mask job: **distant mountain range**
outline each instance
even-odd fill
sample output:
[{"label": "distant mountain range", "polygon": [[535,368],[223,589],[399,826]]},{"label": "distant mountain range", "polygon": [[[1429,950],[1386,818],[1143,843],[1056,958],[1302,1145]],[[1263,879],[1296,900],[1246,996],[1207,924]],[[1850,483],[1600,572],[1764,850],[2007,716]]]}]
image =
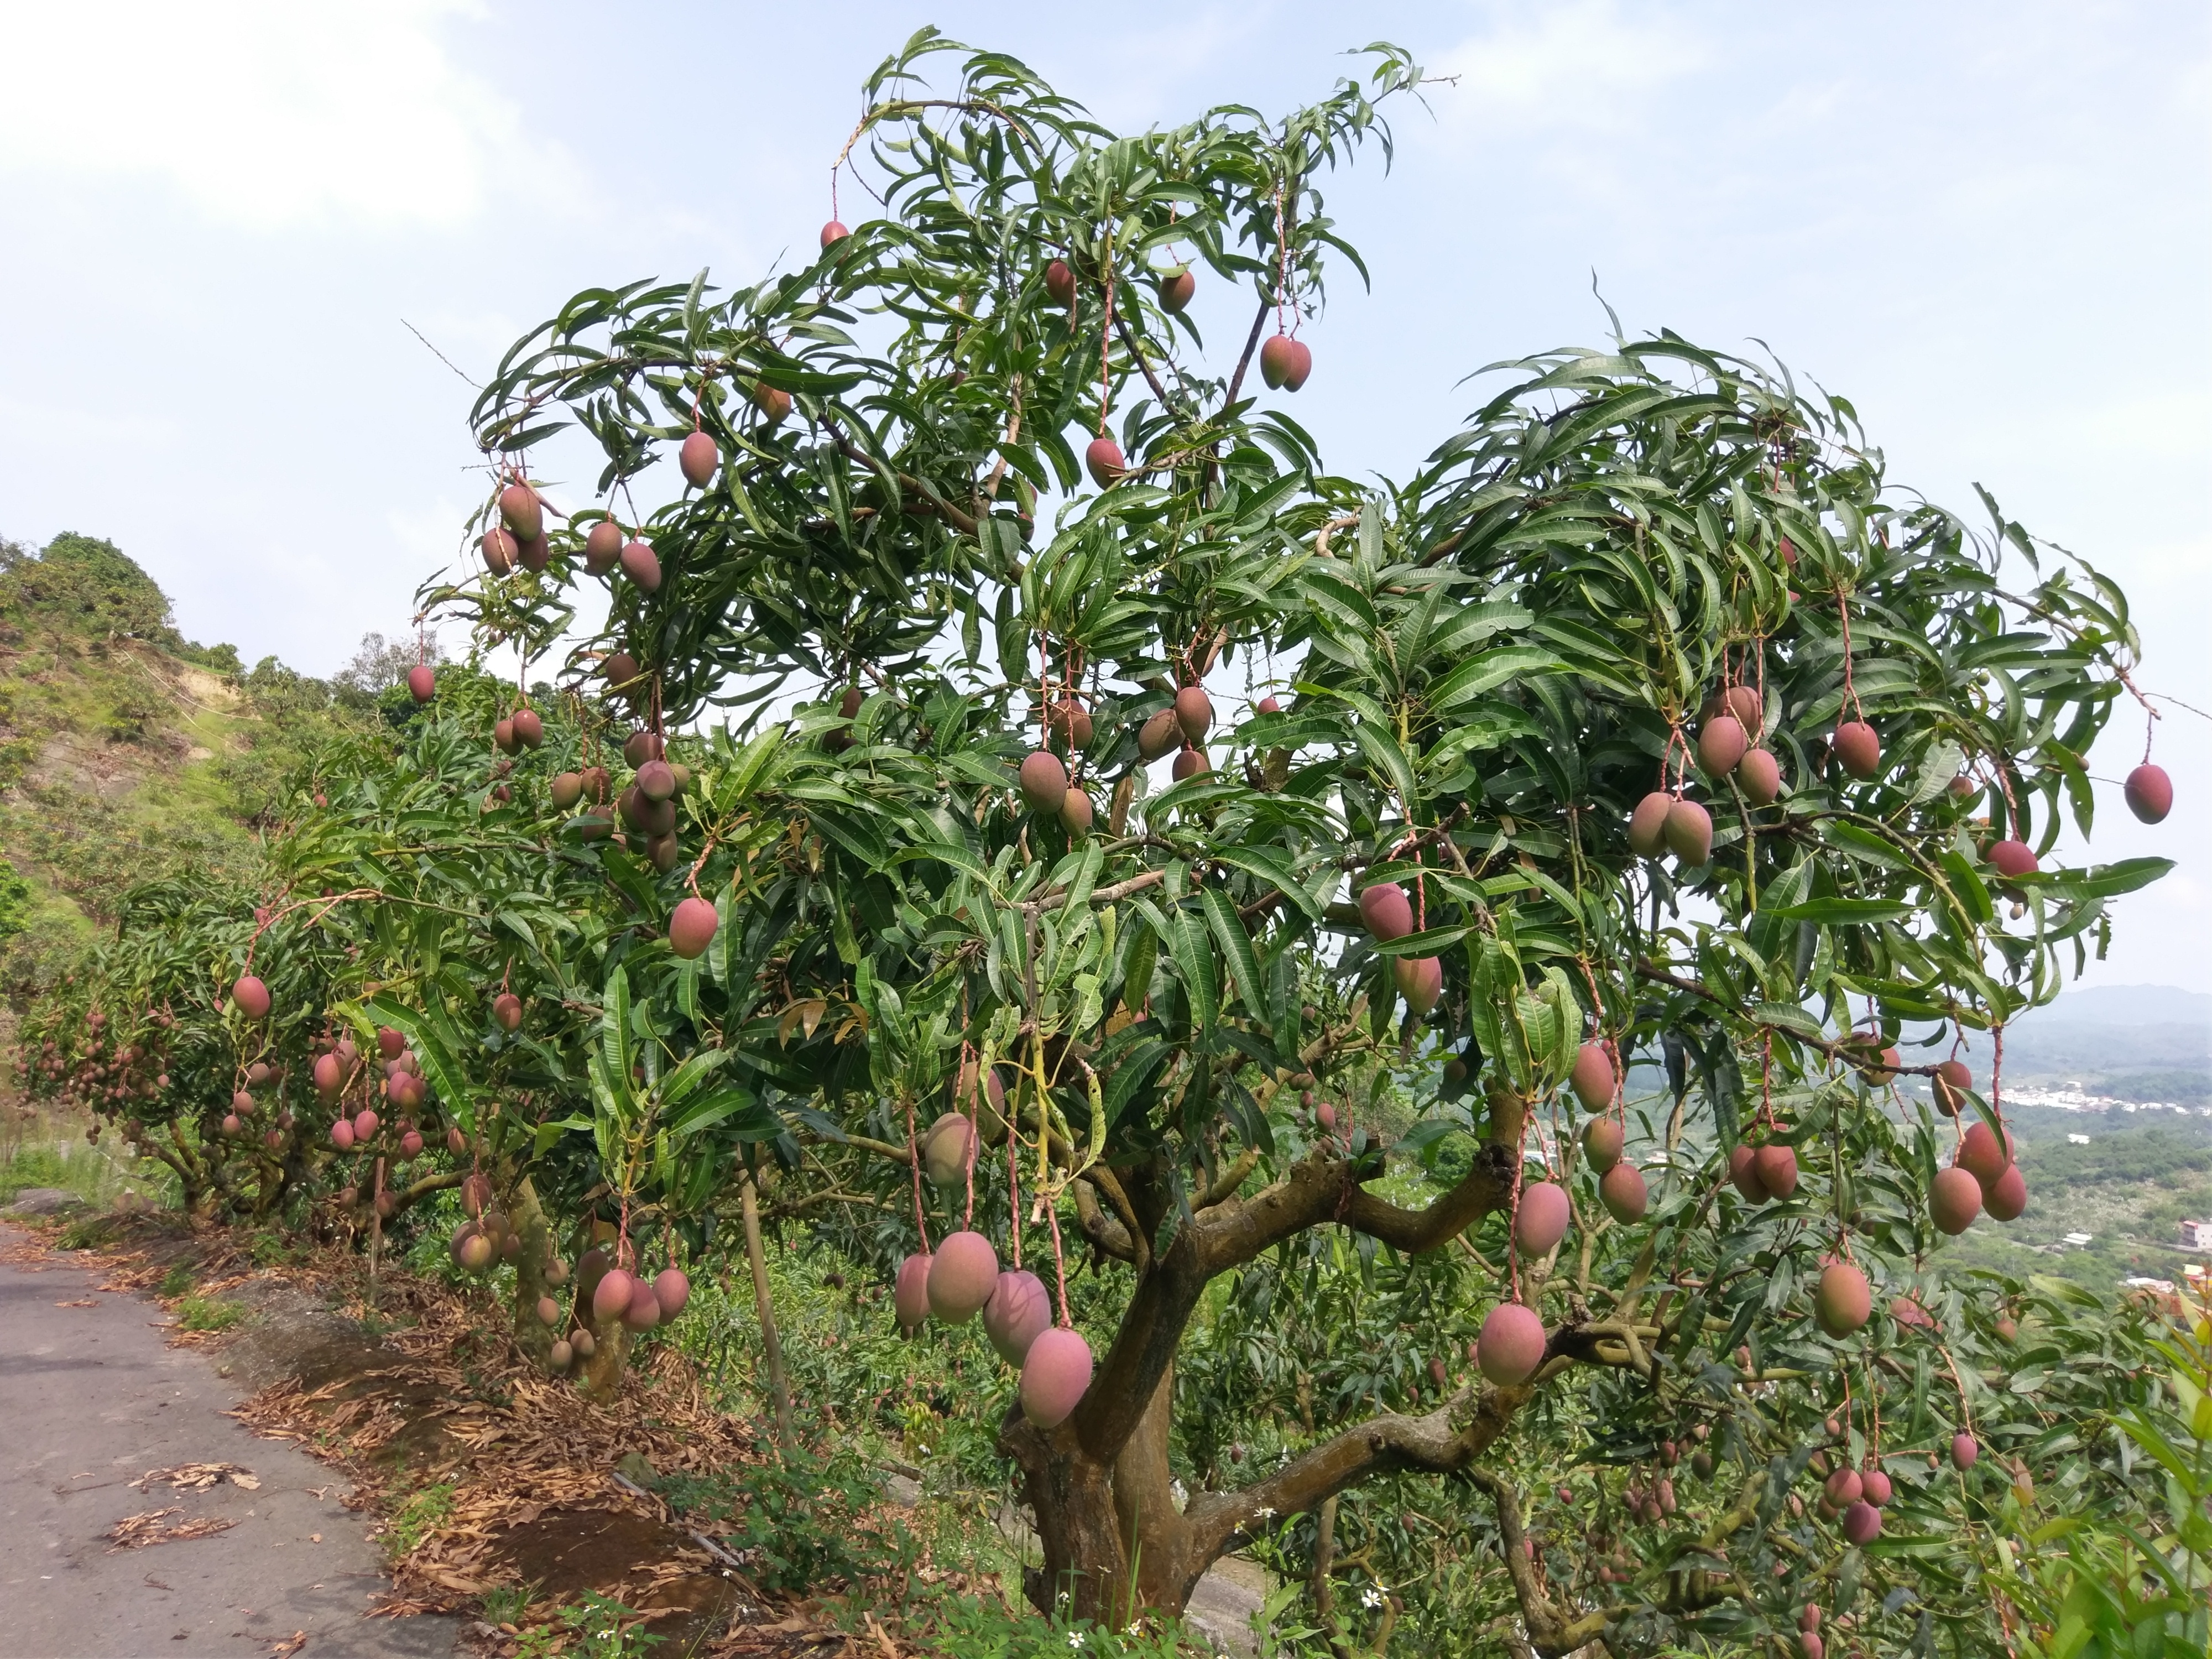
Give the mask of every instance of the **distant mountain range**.
[{"label": "distant mountain range", "polygon": [[[2081,1083],[2088,1091],[2131,1101],[2176,1101],[2201,1103],[2212,1099],[2212,995],[2161,986],[2098,987],[2064,992],[2053,1004],[2023,1017],[2006,1030],[2006,1076],[2021,1084]],[[1974,1048],[1982,1050],[1987,1039],[1976,1039]]]},{"label": "distant mountain range", "polygon": [[2212,1029],[2212,994],[2192,992],[2168,986],[2139,985],[2069,989],[2047,1008],[2039,1009],[2022,1021],[2046,1024],[2063,1023],[2103,1026],[2176,1025]]}]

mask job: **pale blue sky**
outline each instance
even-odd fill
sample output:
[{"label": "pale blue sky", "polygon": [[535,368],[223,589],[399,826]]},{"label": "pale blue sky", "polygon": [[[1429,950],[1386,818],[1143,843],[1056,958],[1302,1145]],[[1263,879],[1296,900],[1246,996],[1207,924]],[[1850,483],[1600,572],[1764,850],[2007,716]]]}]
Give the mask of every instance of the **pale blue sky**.
[{"label": "pale blue sky", "polygon": [[[471,374],[579,286],[652,274],[755,276],[826,217],[826,167],[852,124],[864,73],[921,22],[1021,55],[1113,125],[1167,123],[1217,100],[1280,107],[1324,88],[1348,46],[1389,37],[1456,82],[1398,111],[1395,173],[1374,157],[1330,188],[1330,206],[1376,274],[1371,298],[1346,276],[1329,314],[1308,330],[1317,367],[1297,407],[1340,471],[1406,473],[1473,402],[1459,377],[1492,360],[1602,336],[1591,272],[1632,331],[1666,325],[1723,349],[1765,340],[1800,374],[1853,398],[1899,479],[1964,510],[1980,480],[2019,518],[2120,574],[2134,595],[2149,653],[2145,683],[2212,709],[2207,473],[2212,473],[2212,8],[2173,4],[1182,4],[1139,9],[1016,5],[33,4],[0,0],[0,533],[38,541],[65,527],[114,538],[173,593],[185,632],[326,673],[368,628],[403,629],[416,582],[452,551],[473,495],[465,386],[401,327],[409,319]],[[2124,908],[2114,958],[2092,981],[2212,987],[2212,731],[2177,714],[2159,736],[2180,803],[2157,831],[2134,825],[2110,789],[2099,856],[2158,850],[2185,860],[2175,878]],[[2117,778],[2135,758],[2115,737],[2095,769]]]}]

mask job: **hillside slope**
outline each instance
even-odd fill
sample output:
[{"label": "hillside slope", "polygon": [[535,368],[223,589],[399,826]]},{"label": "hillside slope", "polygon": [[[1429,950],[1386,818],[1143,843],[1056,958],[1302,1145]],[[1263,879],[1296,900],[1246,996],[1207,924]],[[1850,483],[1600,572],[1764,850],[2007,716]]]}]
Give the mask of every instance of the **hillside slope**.
[{"label": "hillside slope", "polygon": [[251,882],[260,861],[258,831],[275,820],[283,781],[309,751],[352,723],[375,719],[375,696],[398,672],[382,661],[360,662],[337,684],[307,678],[268,659],[247,672],[230,646],[198,647],[174,629],[167,598],[137,563],[109,542],[66,532],[38,550],[0,541],[0,990],[17,1006],[65,965],[135,882],[180,873],[213,883]]}]

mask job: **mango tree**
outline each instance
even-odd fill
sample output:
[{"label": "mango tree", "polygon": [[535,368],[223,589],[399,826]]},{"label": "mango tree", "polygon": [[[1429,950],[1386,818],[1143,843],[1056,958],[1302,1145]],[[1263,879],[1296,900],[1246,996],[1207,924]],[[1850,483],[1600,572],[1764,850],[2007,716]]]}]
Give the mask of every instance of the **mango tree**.
[{"label": "mango tree", "polygon": [[[628,788],[687,856],[630,886],[639,925],[622,1031],[735,1080],[755,1135],[817,1194],[912,1209],[901,1317],[983,1318],[1021,1377],[1000,1430],[1043,1540],[1032,1597],[1102,1618],[1178,1610],[1210,1562],[1364,1482],[1410,1471],[1463,1477],[1492,1501],[1528,1643],[1562,1653],[1634,1620],[1781,1621],[1797,1595],[1920,1570],[1877,1549],[1896,1439],[1970,1462],[1979,1444],[1957,1321],[1928,1257],[1941,1236],[2025,1202],[2002,1125],[2002,1032],[2109,936],[2109,904],[2165,865],[2060,866],[2062,813],[2092,829],[2087,757],[2136,659],[2124,596],[1988,506],[1985,530],[1892,487],[1847,402],[1668,334],[1529,359],[1397,485],[1332,477],[1289,403],[1333,378],[1298,335],[1352,251],[1323,208],[1321,175],[1389,136],[1377,106],[1421,82],[1393,49],[1318,104],[1272,121],[1236,106],[1138,137],[1111,134],[1017,62],[922,34],[878,71],[845,162],[864,155],[879,216],[824,226],[811,262],[740,289],[643,283],[583,291],[510,349],[473,412],[492,482],[472,530],[485,569],[426,590],[495,638],[550,648],[583,582],[605,583],[610,616],[568,672],[630,708],[644,738]],[[1292,1265],[1332,1235],[1395,1259],[1470,1258],[1426,1346],[1446,1383],[1356,1394],[1278,1465],[1177,1502],[1177,1358],[1210,1285]],[[1736,1486],[1692,1525],[1639,1492],[1639,1554],[1572,1585],[1547,1572],[1507,1460],[1517,1419],[1582,1375],[1613,1379],[1621,1456],[1703,1425]],[[714,711],[696,779],[662,796],[656,749]],[[1241,289],[1250,318],[1210,349],[1188,307],[1210,284]],[[1064,1284],[1070,1231],[1103,1265],[1079,1331]],[[1411,1093],[1421,1120],[1392,1147],[1374,1131],[1381,1097]],[[1791,1496],[1817,1457],[1840,1530]],[[582,494],[549,476],[595,444],[598,477]],[[610,1074],[592,1133],[636,1121]],[[1418,1202],[1398,1178],[1421,1159],[1444,1174]]]},{"label": "mango tree", "polygon": [[[433,706],[409,719],[398,744],[373,740],[323,759],[315,802],[278,846],[275,871],[288,893],[313,895],[316,928],[342,947],[348,967],[331,1017],[350,1036],[326,1042],[315,1077],[339,1115],[328,1133],[354,1178],[341,1196],[388,1223],[435,1194],[459,1188],[468,1216],[451,1241],[456,1261],[476,1272],[513,1262],[514,1335],[526,1351],[557,1372],[574,1366],[602,1392],[620,1379],[632,1334],[678,1312],[689,1291],[673,1259],[684,1219],[694,1249],[707,1243],[709,1182],[749,1101],[712,1084],[726,1056],[718,1047],[686,1060],[657,1040],[648,1015],[673,965],[653,923],[655,845],[616,830],[606,766],[627,733],[604,709],[577,698],[540,698],[542,711],[483,675],[449,670],[432,678]],[[649,1237],[661,1261],[662,1295],[599,1295],[612,1268],[632,1290]],[[426,1133],[449,1155],[414,1167]],[[382,1107],[396,1131],[362,1114]],[[632,1003],[631,975],[647,994]]]}]

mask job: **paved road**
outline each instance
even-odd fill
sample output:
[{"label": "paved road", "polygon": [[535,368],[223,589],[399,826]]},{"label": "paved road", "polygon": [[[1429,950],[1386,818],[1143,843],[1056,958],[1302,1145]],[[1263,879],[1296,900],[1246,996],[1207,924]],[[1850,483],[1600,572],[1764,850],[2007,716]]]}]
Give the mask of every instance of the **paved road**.
[{"label": "paved road", "polygon": [[[98,1291],[102,1273],[57,1265],[39,1270],[0,1263],[0,1659],[249,1658],[307,1634],[300,1659],[450,1659],[458,1622],[442,1618],[363,1619],[360,1614],[389,1593],[362,1516],[340,1506],[345,1480],[286,1443],[261,1440],[224,1413],[240,1397],[200,1353],[166,1346],[156,1306],[135,1296]],[[101,1536],[123,1518],[175,1505],[165,1527],[206,1515],[236,1521],[220,1534],[112,1553]],[[241,1465],[259,1480],[256,1491],[224,1483],[205,1492],[129,1486],[150,1470],[212,1462]],[[20,1243],[21,1231],[0,1225],[0,1243]]]}]

